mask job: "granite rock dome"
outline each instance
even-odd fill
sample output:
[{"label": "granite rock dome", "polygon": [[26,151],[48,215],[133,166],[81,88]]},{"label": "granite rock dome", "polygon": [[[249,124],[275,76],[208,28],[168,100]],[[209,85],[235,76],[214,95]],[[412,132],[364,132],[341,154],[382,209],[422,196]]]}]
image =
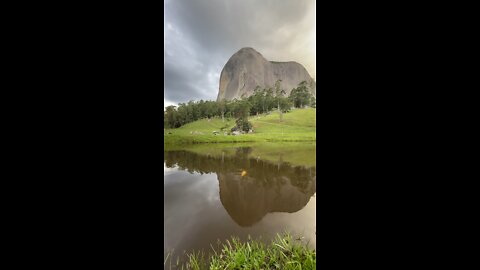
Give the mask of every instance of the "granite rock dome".
[{"label": "granite rock dome", "polygon": [[293,88],[296,88],[301,81],[307,81],[312,94],[316,97],[316,84],[305,68],[300,64],[296,62],[275,62],[266,60],[261,54],[252,48],[247,47],[241,49],[233,55],[230,58],[222,70],[220,77],[219,88],[219,92],[217,97],[217,101],[224,99],[231,100],[235,98],[240,98],[244,93],[248,98],[253,92],[258,85],[263,88],[268,87],[274,87],[276,80],[282,80],[280,88],[284,89],[288,97]]}]

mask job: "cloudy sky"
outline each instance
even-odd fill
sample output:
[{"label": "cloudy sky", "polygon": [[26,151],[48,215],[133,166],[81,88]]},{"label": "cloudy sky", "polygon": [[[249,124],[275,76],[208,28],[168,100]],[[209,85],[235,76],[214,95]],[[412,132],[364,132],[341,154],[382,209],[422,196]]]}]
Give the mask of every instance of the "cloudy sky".
[{"label": "cloudy sky", "polygon": [[233,54],[243,47],[251,47],[258,51],[269,61],[295,61],[301,63],[315,80],[316,79],[315,52],[316,41],[315,16],[315,0],[243,0],[239,1],[217,0],[165,0],[164,5],[164,70],[165,74],[164,97],[165,106],[174,105],[191,100],[216,100],[219,86],[219,78],[222,68]]}]

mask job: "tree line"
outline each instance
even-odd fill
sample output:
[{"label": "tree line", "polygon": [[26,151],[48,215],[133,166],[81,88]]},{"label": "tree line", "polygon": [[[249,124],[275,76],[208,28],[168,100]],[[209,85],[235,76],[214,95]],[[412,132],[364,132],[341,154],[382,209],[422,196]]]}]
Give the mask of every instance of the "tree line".
[{"label": "tree line", "polygon": [[316,101],[309,89],[307,81],[302,81],[297,88],[292,89],[289,96],[286,96],[286,92],[281,88],[281,79],[275,83],[274,88],[262,88],[258,86],[255,88],[253,94],[248,97],[243,96],[239,99],[215,101],[190,101],[187,103],[179,103],[178,106],[167,106],[164,115],[164,123],[165,127],[176,128],[186,124],[200,119],[218,117],[224,121],[225,118],[235,118],[238,126],[242,130],[248,130],[251,126],[248,121],[248,116],[267,113],[277,109],[280,113],[280,122],[283,118],[283,113],[287,112],[293,107],[298,108],[302,108],[306,106],[316,107]]}]

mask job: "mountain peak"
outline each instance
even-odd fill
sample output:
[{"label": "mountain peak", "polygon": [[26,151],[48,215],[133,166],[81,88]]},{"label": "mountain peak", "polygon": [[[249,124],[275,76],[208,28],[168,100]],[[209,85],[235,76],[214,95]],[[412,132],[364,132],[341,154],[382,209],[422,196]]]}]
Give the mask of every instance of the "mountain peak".
[{"label": "mountain peak", "polygon": [[[243,95],[250,96],[258,85],[263,88],[274,87],[276,80],[282,80],[281,87],[288,95],[294,87],[295,89],[301,81],[306,81],[310,85],[314,85],[312,79],[305,68],[301,64],[292,61],[288,62],[271,62],[266,59],[257,51],[251,47],[244,47],[232,55],[222,70],[219,83],[219,90],[217,98],[218,101],[225,99],[230,100],[235,98],[239,98]],[[314,87],[310,90],[315,97],[316,95],[316,88]]]}]

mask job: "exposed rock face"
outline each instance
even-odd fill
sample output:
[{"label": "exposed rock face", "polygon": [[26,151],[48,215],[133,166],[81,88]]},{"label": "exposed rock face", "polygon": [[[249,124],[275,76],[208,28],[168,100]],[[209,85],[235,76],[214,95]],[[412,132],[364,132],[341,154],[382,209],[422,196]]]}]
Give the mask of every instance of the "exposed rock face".
[{"label": "exposed rock face", "polygon": [[240,98],[244,93],[247,97],[252,94],[257,85],[263,88],[270,87],[274,88],[276,80],[282,80],[281,87],[286,92],[287,97],[292,89],[298,87],[299,82],[307,81],[312,94],[316,97],[316,86],[315,82],[310,76],[305,68],[300,64],[296,62],[272,62],[267,60],[258,52],[252,48],[242,48],[230,58],[224,67],[221,73],[219,85],[219,92],[217,97],[217,101],[224,99],[230,100],[236,98]]}]

